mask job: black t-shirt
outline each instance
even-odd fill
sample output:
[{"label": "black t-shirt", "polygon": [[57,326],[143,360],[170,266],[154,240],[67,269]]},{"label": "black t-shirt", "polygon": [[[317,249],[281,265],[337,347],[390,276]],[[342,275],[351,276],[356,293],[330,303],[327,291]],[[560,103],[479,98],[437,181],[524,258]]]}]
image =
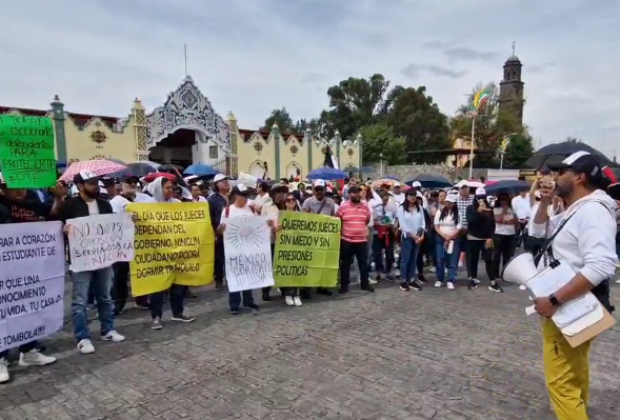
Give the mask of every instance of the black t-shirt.
[{"label": "black t-shirt", "polygon": [[27,199],[16,201],[9,200],[7,197],[0,195],[0,206],[4,207],[8,212],[9,222],[14,223],[44,221],[49,219],[52,207],[51,204],[41,202],[39,199]]}]

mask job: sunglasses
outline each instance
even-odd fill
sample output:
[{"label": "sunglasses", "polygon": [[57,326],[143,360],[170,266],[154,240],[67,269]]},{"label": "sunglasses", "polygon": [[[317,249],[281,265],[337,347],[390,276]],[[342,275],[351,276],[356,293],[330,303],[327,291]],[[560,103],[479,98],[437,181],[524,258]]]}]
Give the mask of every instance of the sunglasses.
[{"label": "sunglasses", "polygon": [[289,202],[294,202],[297,200],[294,198],[287,198],[286,201]]}]

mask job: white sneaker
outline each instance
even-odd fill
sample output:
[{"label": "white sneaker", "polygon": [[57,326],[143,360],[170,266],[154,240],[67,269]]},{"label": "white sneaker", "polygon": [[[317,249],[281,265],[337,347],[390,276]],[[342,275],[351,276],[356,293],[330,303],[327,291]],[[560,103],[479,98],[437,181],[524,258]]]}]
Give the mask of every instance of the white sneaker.
[{"label": "white sneaker", "polygon": [[451,290],[455,290],[455,287],[453,282],[447,282],[447,289]]},{"label": "white sneaker", "polygon": [[300,298],[301,297],[296,296],[293,298],[295,306],[300,307],[302,306],[302,302]]},{"label": "white sneaker", "polygon": [[3,358],[1,359],[0,360],[0,383],[5,383],[9,381],[10,379],[10,375],[8,369],[8,362]]},{"label": "white sneaker", "polygon": [[476,284],[481,284],[481,281],[475,278],[473,278],[472,281]]},{"label": "white sneaker", "polygon": [[436,273],[436,268],[434,267],[430,267],[429,271],[432,273]]},{"label": "white sneaker", "polygon": [[285,302],[287,306],[294,306],[295,304],[294,300],[292,296],[286,296],[285,298]]},{"label": "white sneaker", "polygon": [[[521,285],[520,284],[519,289],[523,291],[527,290],[527,287],[525,285]],[[620,283],[620,281],[616,282],[619,283]]]},{"label": "white sneaker", "polygon": [[80,353],[83,354],[91,354],[95,352],[95,348],[92,343],[89,339],[83,339],[78,343],[77,347]]},{"label": "white sneaker", "polygon": [[371,284],[376,284],[379,282],[376,280],[371,278],[370,277],[368,281],[370,285]]},{"label": "white sneaker", "polygon": [[114,330],[110,331],[106,335],[101,337],[101,340],[104,341],[121,342],[125,341],[126,338]]},{"label": "white sneaker", "polygon": [[20,354],[19,366],[25,367],[32,366],[43,366],[48,365],[53,363],[57,360],[55,357],[47,356],[35,349],[28,352]]},{"label": "white sneaker", "polygon": [[434,287],[439,288],[443,287],[442,286],[442,282],[440,281],[436,281],[434,285]]}]

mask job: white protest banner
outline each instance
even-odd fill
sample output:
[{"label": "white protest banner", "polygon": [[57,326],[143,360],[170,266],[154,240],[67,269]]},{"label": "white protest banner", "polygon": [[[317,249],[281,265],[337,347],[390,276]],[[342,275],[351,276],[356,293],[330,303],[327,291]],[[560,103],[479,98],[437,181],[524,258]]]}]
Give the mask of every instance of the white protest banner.
[{"label": "white protest banner", "polygon": [[226,219],[226,227],[224,231],[225,267],[229,292],[235,292],[272,286],[274,282],[270,244],[271,240],[271,229],[267,223],[270,218],[254,216],[255,217],[239,217]]},{"label": "white protest banner", "polygon": [[114,262],[125,261],[132,261],[134,257],[134,242],[135,228],[131,216],[127,214],[102,214],[67,220],[67,224],[72,226],[68,236],[71,261],[70,270],[76,272],[91,271],[111,266]]},{"label": "white protest banner", "polygon": [[0,351],[8,350],[52,334],[62,328],[64,313],[63,299],[64,295],[65,271],[64,241],[61,222],[33,222],[29,223],[6,224],[0,225],[0,258],[2,265],[0,272]]}]

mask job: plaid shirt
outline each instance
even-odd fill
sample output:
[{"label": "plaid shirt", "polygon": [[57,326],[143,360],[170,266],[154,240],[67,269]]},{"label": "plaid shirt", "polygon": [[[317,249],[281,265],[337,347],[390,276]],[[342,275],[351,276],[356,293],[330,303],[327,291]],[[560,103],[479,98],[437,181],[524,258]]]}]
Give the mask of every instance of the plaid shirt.
[{"label": "plaid shirt", "polygon": [[459,214],[459,221],[463,229],[466,229],[468,225],[466,210],[472,204],[474,200],[474,196],[471,195],[466,198],[459,194],[456,202]]}]

